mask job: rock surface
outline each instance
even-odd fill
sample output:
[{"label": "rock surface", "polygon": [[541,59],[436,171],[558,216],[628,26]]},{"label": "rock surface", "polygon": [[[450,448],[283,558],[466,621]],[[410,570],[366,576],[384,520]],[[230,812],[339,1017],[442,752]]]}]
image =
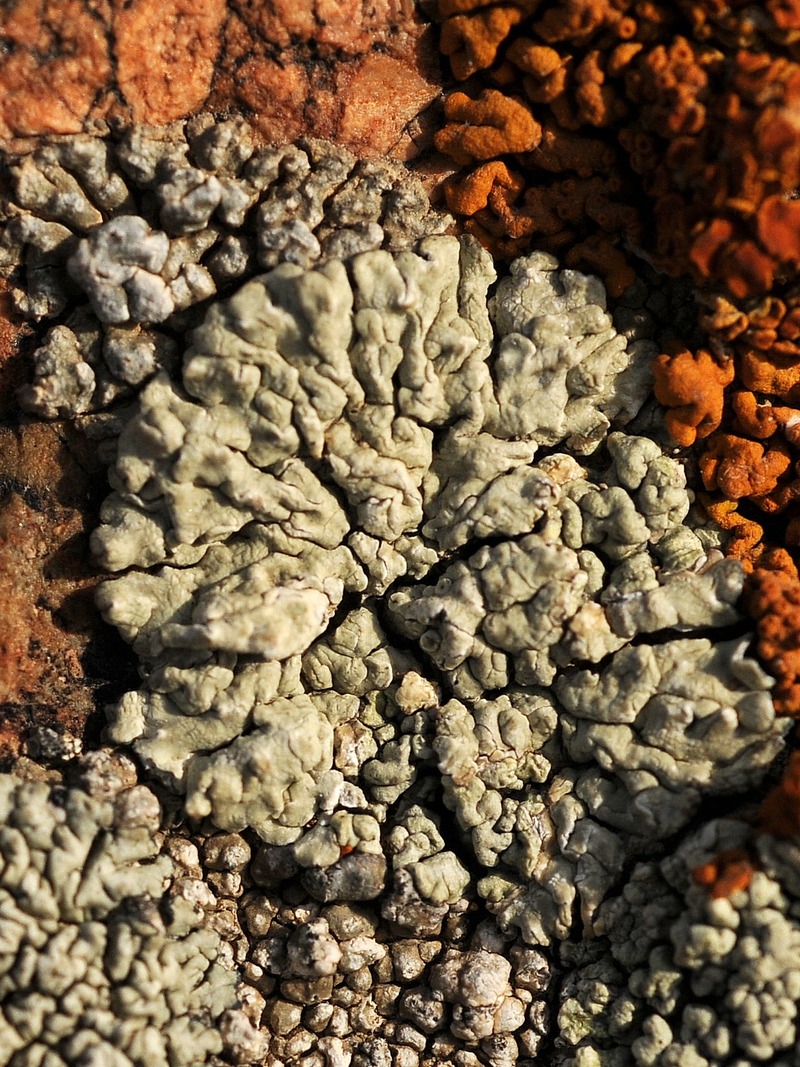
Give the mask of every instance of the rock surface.
[{"label": "rock surface", "polygon": [[[376,5],[353,0],[252,3],[247,0],[211,0],[198,6],[187,0],[113,0],[99,5],[86,0],[13,0],[0,11],[0,42],[4,55],[0,84],[0,138],[22,138],[87,131],[106,120],[163,125],[205,109],[237,112],[250,118],[262,139],[278,144],[304,136],[329,137],[359,153],[407,158],[416,155],[425,125],[416,119],[438,95],[438,60],[431,30],[418,15],[413,0],[384,0]],[[383,93],[391,85],[392,105],[387,108]]]}]

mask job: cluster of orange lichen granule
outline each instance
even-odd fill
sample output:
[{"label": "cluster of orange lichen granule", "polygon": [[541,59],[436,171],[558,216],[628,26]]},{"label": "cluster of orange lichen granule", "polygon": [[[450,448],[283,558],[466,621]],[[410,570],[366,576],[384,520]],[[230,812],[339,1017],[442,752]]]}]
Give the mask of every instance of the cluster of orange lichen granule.
[{"label": "cluster of orange lichen granule", "polygon": [[696,282],[706,345],[694,351],[677,342],[654,361],[655,397],[666,408],[666,426],[680,447],[703,441],[700,470],[707,513],[730,533],[729,550],[753,574],[749,599],[757,621],[761,653],[779,677],[777,700],[781,712],[800,716],[800,610],[800,586],[794,550],[800,550],[800,30],[800,0],[434,0],[435,16],[441,26],[440,47],[464,88],[447,96],[437,146],[463,168],[443,184],[447,204],[494,254],[511,256],[535,247],[557,252],[567,264],[599,272],[612,295],[621,295],[634,278],[635,258],[643,257],[670,276],[689,276]]},{"label": "cluster of orange lichen granule", "polygon": [[[780,780],[770,791],[761,803],[755,829],[756,835],[765,834],[780,840],[797,839],[800,835],[800,751],[795,750],[791,755]],[[723,850],[708,862],[694,869],[692,873],[692,882],[707,889],[713,899],[728,897],[735,891],[748,889],[758,862],[746,849],[732,848]]]},{"label": "cluster of orange lichen granule", "polygon": [[714,284],[738,300],[770,291],[777,278],[800,263],[800,202],[790,198],[800,179],[800,141],[798,137],[800,1],[768,0],[759,4],[719,0],[499,0],[436,0],[435,16],[441,24],[440,47],[465,90],[450,93],[444,105],[446,123],[435,143],[465,169],[447,182],[445,192],[450,209],[469,219],[468,228],[499,254],[515,254],[533,245],[564,253],[568,264],[598,269],[612,292],[621,292],[633,279],[630,254],[642,251],[670,274],[690,273],[699,284]]},{"label": "cluster of orange lichen granule", "polygon": [[[666,425],[678,445],[687,446],[702,442],[699,467],[704,493],[700,496],[710,517],[731,534],[726,551],[740,559],[749,573],[746,603],[757,625],[759,654],[778,679],[774,694],[777,710],[800,718],[800,398],[800,279],[795,268],[766,295],[737,302],[728,294],[703,294],[706,310],[701,320],[709,338],[708,350],[693,352],[676,348],[659,356],[654,365],[656,398],[666,407]],[[786,227],[800,240],[800,222]]]},{"label": "cluster of orange lichen granule", "polygon": [[700,469],[708,514],[733,535],[728,550],[742,560],[748,571],[779,569],[791,580],[798,583],[795,554],[800,542],[800,283],[789,282],[767,295],[737,304],[719,293],[707,299],[707,310],[702,318],[711,352],[664,352],[654,365],[656,398],[665,405],[667,426],[677,443],[685,447],[704,440]]}]

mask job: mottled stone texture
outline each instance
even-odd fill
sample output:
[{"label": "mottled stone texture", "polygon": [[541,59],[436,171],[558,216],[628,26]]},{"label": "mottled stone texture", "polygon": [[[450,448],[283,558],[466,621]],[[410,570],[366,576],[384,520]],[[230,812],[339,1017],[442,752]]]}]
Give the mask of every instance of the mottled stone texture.
[{"label": "mottled stone texture", "polygon": [[[96,667],[87,673],[87,658],[97,651],[97,624],[92,604],[92,588],[96,580],[88,552],[92,483],[97,484],[99,471],[86,443],[75,430],[65,425],[29,423],[19,426],[0,425],[0,703],[0,764],[20,754],[35,728],[48,727],[82,740],[95,708],[94,690],[99,682]],[[122,663],[107,663],[107,674],[122,668]]]},{"label": "mottled stone texture", "polygon": [[206,107],[219,111],[234,110],[249,116],[265,141],[287,141],[303,135],[326,136],[363,154],[388,154],[402,159],[414,155],[419,134],[414,119],[438,93],[437,60],[430,31],[418,18],[413,0],[208,0],[199,5],[192,0],[6,0],[0,7],[0,138],[80,132],[105,119],[164,124]]}]

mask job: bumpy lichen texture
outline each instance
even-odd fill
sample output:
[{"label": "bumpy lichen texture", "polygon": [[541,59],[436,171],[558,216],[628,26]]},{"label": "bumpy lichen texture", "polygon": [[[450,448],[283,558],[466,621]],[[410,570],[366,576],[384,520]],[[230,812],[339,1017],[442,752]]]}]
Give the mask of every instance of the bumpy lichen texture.
[{"label": "bumpy lichen texture", "polygon": [[222,940],[213,930],[199,928],[189,902],[176,900],[167,908],[159,902],[174,867],[167,855],[160,855],[160,808],[157,798],[144,786],[132,786],[112,798],[95,797],[77,788],[53,790],[43,782],[24,782],[7,774],[0,776],[0,908],[2,935],[0,946],[0,1063],[17,1066],[45,1063],[57,1067],[101,1062],[123,1067],[195,1067],[224,1052],[219,1019],[236,1004],[236,974],[215,962]]},{"label": "bumpy lichen texture", "polygon": [[444,227],[444,218],[429,208],[425,192],[396,165],[386,162],[360,162],[344,149],[317,141],[257,150],[252,130],[241,118],[217,123],[205,114],[185,124],[130,127],[116,140],[88,135],[53,139],[7,162],[11,192],[4,206],[0,253],[0,270],[12,278],[12,298],[20,314],[44,324],[57,319],[34,354],[35,375],[22,401],[29,410],[48,417],[72,417],[101,409],[137,389],[160,369],[173,367],[176,357],[174,338],[162,326],[185,330],[191,325],[191,310],[243,277],[285,261],[303,265],[368,249],[403,247],[418,237]]},{"label": "bumpy lichen texture", "polygon": [[[510,255],[535,246],[564,254],[566,263],[599,271],[612,292],[621,292],[634,281],[637,259],[645,258],[674,276],[690,276],[703,289],[701,323],[710,336],[692,352],[683,343],[659,356],[655,386],[675,442],[684,447],[710,435],[707,470],[703,471],[709,515],[733,533],[728,550],[748,568],[781,569],[797,580],[796,553],[800,540],[797,377],[800,155],[795,116],[800,86],[797,46],[800,7],[795,0],[760,3],[636,2],[632,0],[432,0],[431,11],[441,24],[440,47],[465,89],[445,99],[445,122],[435,141],[464,170],[444,184],[448,205],[495,254]],[[735,479],[716,477],[718,449],[725,449],[728,469],[742,473]],[[763,461],[772,476],[767,482],[753,476]],[[782,515],[776,530],[769,521],[774,514]]]},{"label": "bumpy lichen texture", "polygon": [[621,894],[602,906],[597,926],[604,936],[586,951],[563,991],[559,1011],[561,1044],[572,1049],[555,1062],[579,1064],[601,1063],[613,1050],[613,1062],[621,1067],[666,1067],[677,1064],[711,1067],[768,1062],[788,1067],[800,1056],[797,1005],[800,988],[800,929],[797,922],[797,842],[761,837],[755,848],[761,869],[754,872],[748,886],[730,895],[714,898],[693,882],[692,871],[715,852],[741,849],[748,833],[741,823],[718,819],[703,823],[664,860],[637,864]]},{"label": "bumpy lichen texture", "polygon": [[[705,438],[700,467],[708,514],[733,534],[727,551],[741,560],[748,571],[782,571],[787,579],[797,584],[797,548],[800,543],[798,462],[797,349],[785,303],[776,296],[763,300],[750,316],[718,298],[704,318],[715,354],[702,350],[692,354],[688,350],[664,352],[655,363],[656,396],[666,407],[666,422],[675,441],[684,446]],[[800,713],[796,700],[791,712]]]},{"label": "bumpy lichen texture", "polygon": [[795,3],[725,4],[579,0],[558,4],[540,0],[437,0],[430,6],[441,25],[440,45],[457,79],[467,82],[468,92],[453,92],[444,103],[446,124],[437,136],[437,146],[470,171],[449,185],[446,195],[453,210],[470,218],[474,231],[500,251],[519,250],[533,242],[567,250],[572,263],[596,266],[621,290],[634,279],[626,251],[641,246],[671,273],[691,271],[698,283],[720,285],[736,298],[764,294],[778,276],[800,265],[797,240],[798,206],[791,196],[800,182],[800,160],[792,117],[800,84],[795,48],[800,17]]},{"label": "bumpy lichen texture", "polygon": [[694,513],[682,466],[653,440],[652,359],[642,292],[611,319],[602,284],[541,252],[516,261],[499,281],[489,257],[472,238],[455,239],[413,184],[318,144],[255,152],[242,125],[201,120],[186,127],[128,132],[118,141],[56,141],[17,161],[5,247],[20,310],[50,326],[26,402],[40,414],[76,416],[114,452],[111,486],[93,542],[97,561],[116,575],[101,586],[99,605],[139,656],[141,684],[109,710],[108,740],[132,748],[149,778],[202,847],[183,836],[164,843],[180,872],[169,893],[201,906],[246,982],[249,1015],[224,1014],[219,1029],[239,1063],[267,1036],[271,1064],[335,1067],[526,1065],[550,1054],[562,1024],[549,1013],[557,988],[576,968],[575,945],[600,934],[599,908],[623,889],[633,863],[669,848],[706,799],[757,784],[781,747],[788,723],[775,715],[772,680],[752,657],[738,603],[745,575],[739,562],[722,559],[719,536]]},{"label": "bumpy lichen texture", "polygon": [[[487,255],[472,241],[433,236],[407,252],[374,251],[309,269],[289,263],[251,281],[209,310],[184,356],[180,384],[161,374],[147,385],[122,433],[94,547],[103,566],[126,574],[100,587],[100,607],[139,654],[144,687],[125,696],[111,716],[110,738],[133,746],[150,771],[184,794],[187,813],[233,831],[252,827],[267,844],[289,847],[320,893],[344,854],[372,871],[392,870],[397,892],[407,870],[414,892],[432,906],[455,902],[466,883],[441,842],[421,853],[384,846],[397,837],[386,805],[413,802],[419,772],[438,767],[446,800],[483,874],[478,890],[503,924],[537,945],[570,934],[576,895],[587,931],[599,903],[644,835],[666,837],[687,823],[703,795],[744,788],[777,753],[784,729],[774,717],[769,679],[746,652],[747,638],[725,636],[735,622],[744,573],[683,523],[690,506],[682,469],[650,440],[611,429],[633,419],[649,389],[650,342],[627,342],[613,329],[598,280],[564,270],[546,253],[519,260],[486,303],[494,273]],[[354,893],[376,896],[381,882],[374,876]]]}]

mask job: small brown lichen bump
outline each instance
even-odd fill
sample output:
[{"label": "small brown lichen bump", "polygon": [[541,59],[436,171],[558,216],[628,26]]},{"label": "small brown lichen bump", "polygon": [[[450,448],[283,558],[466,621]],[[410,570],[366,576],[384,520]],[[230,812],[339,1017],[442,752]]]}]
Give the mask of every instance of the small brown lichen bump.
[{"label": "small brown lichen bump", "polygon": [[760,832],[781,840],[800,840],[800,753],[793,751],[778,783],[770,791],[764,799],[760,807],[758,825]]},{"label": "small brown lichen bump", "polygon": [[748,610],[756,621],[759,639],[759,656],[775,671],[778,681],[775,693],[776,706],[782,713],[797,717],[800,713],[800,619],[800,582],[796,574],[760,569],[749,580],[747,596]]},{"label": "small brown lichen bump", "polygon": [[522,102],[491,89],[485,89],[476,100],[463,93],[453,93],[445,100],[445,114],[449,124],[447,128],[436,135],[436,146],[446,152],[462,165],[493,158],[497,155],[534,150],[541,138],[541,129],[527,106]]}]

